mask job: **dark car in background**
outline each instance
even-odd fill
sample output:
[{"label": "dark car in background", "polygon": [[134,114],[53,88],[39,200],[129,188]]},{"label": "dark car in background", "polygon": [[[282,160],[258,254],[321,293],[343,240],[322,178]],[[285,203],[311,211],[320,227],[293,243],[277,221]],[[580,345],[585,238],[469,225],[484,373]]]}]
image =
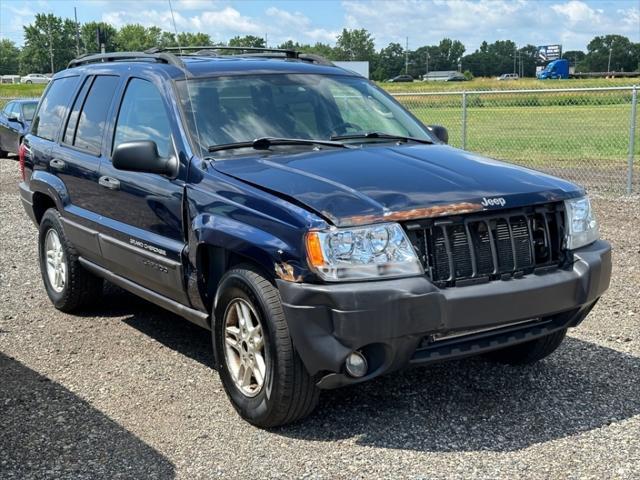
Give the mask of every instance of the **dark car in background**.
[{"label": "dark car in background", "polygon": [[[568,329],[581,323],[609,285],[611,270],[610,244],[599,239],[598,226],[585,191],[571,182],[447,146],[445,129],[426,126],[372,82],[320,58],[286,50],[233,50],[228,47],[203,47],[189,56],[169,49],[82,57],[54,77],[44,94],[20,153],[22,203],[39,229],[40,268],[47,294],[57,309],[69,312],[97,303],[105,279],[212,331],[213,361],[231,403],[246,420],[267,428],[301,419],[315,408],[320,391],[363,382],[407,367],[481,354],[504,364],[531,364],[551,354],[562,342]],[[215,403],[213,391],[201,400]]]},{"label": "dark car in background", "polygon": [[21,99],[8,102],[4,107],[0,115],[0,157],[4,157],[8,153],[18,153],[19,147],[22,139],[29,130],[38,103],[38,99]]},{"label": "dark car in background", "polygon": [[392,83],[413,82],[414,80],[412,76],[410,75],[399,75],[397,76],[392,78],[387,81],[391,83]]}]

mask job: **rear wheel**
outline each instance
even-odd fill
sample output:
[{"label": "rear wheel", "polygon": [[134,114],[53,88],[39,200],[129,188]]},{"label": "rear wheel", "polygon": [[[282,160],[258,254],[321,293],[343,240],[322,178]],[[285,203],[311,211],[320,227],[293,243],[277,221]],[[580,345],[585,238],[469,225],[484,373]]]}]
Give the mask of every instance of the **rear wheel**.
[{"label": "rear wheel", "polygon": [[262,274],[250,266],[240,266],[226,273],[220,284],[220,295],[214,316],[213,337],[219,363],[219,373],[226,392],[234,407],[244,419],[257,426],[268,428],[290,423],[309,415],[317,404],[319,392],[303,365],[291,342],[278,291]]},{"label": "rear wheel", "polygon": [[521,365],[532,364],[552,354],[560,345],[566,336],[567,330],[563,329],[534,340],[490,352],[485,355],[488,359],[501,363],[516,365]]},{"label": "rear wheel", "polygon": [[96,301],[102,293],[103,281],[84,269],[79,262],[77,253],[67,238],[62,227],[59,212],[52,208],[45,212],[40,223],[39,240],[39,256],[41,273],[48,296],[56,308],[62,311],[71,312],[87,306]]}]

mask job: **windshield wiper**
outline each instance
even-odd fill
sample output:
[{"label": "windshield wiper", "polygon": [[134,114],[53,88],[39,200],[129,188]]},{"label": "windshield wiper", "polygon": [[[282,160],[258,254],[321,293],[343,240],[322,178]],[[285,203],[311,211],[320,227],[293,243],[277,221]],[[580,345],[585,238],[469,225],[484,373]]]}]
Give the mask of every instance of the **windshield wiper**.
[{"label": "windshield wiper", "polygon": [[245,148],[252,148],[256,150],[268,150],[271,146],[290,145],[317,145],[334,147],[339,148],[351,148],[340,142],[336,141],[292,138],[262,137],[251,141],[233,143],[209,146],[207,151],[212,152],[225,150]]},{"label": "windshield wiper", "polygon": [[373,132],[364,132],[351,134],[339,135],[335,135],[330,137],[331,140],[339,140],[362,139],[381,139],[396,140],[406,142],[413,142],[427,144],[433,144],[433,141],[427,139],[423,139],[415,137],[398,135],[372,131]]}]

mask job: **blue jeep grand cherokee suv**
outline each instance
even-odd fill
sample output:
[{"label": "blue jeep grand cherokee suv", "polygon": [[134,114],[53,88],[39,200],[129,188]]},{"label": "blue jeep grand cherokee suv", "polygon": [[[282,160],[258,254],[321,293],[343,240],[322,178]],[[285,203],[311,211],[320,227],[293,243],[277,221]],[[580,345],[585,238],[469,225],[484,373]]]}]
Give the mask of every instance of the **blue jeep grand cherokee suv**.
[{"label": "blue jeep grand cherokee suv", "polygon": [[357,383],[412,365],[478,354],[506,363],[532,363],[552,353],[562,341],[568,328],[579,325],[608,286],[611,272],[610,246],[598,238],[598,227],[583,188],[542,173],[484,158],[446,145],[446,129],[425,126],[372,83],[319,58],[288,51],[224,51],[210,47],[195,51],[156,51],[89,56],[75,60],[49,83],[20,152],[23,181],[19,188],[25,208],[39,228],[40,267],[48,295],[58,310],[75,311],[100,298],[103,278],[211,330],[215,364],[232,404],[245,419],[264,428],[296,421],[314,410],[320,390]]}]

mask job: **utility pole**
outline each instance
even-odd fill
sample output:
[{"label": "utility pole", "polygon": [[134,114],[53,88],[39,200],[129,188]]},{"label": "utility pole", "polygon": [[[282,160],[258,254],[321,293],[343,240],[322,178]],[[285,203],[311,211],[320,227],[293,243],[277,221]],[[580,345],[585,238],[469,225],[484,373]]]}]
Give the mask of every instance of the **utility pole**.
[{"label": "utility pole", "polygon": [[609,51],[608,62],[607,73],[610,73],[611,71],[611,63],[612,49],[614,41],[612,39],[611,41]]},{"label": "utility pole", "polygon": [[514,62],[513,73],[516,74],[516,67],[517,49],[517,45],[514,50]]},{"label": "utility pole", "polygon": [[405,74],[408,74],[408,36],[406,38],[405,58]]},{"label": "utility pole", "polygon": [[50,62],[51,73],[53,76],[54,72],[54,60],[53,45],[52,34],[51,30],[50,17],[47,17],[48,37],[49,48]]},{"label": "utility pole", "polygon": [[79,30],[79,26],[77,18],[77,10],[75,6],[74,7],[74,13],[76,32],[76,44],[77,56],[80,56],[80,41]]},{"label": "utility pole", "polygon": [[426,55],[426,75],[428,75],[429,71],[429,53],[427,50]]}]

